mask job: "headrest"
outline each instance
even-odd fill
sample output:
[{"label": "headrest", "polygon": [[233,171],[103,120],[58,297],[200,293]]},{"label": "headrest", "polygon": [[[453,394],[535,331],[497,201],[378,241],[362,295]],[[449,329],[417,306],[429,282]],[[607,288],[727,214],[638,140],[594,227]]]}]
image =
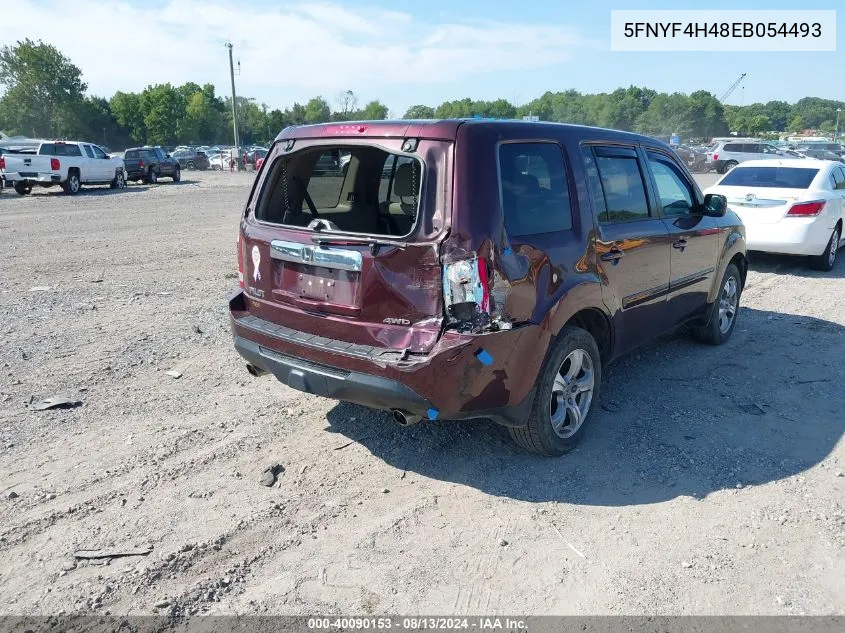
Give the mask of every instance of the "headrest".
[{"label": "headrest", "polygon": [[396,170],[394,176],[393,190],[395,195],[402,197],[408,197],[417,195],[419,187],[419,168],[416,162],[410,162],[402,163]]}]

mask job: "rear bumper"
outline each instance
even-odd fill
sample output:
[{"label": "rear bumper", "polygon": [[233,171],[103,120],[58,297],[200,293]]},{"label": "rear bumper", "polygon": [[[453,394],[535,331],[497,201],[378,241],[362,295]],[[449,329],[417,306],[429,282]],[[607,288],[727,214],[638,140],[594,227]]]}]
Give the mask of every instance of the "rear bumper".
[{"label": "rear bumper", "polygon": [[825,250],[832,234],[833,226],[828,227],[826,221],[821,218],[785,218],[776,223],[770,224],[758,224],[746,225],[746,242],[748,250],[792,255],[809,256],[821,255]]},{"label": "rear bumper", "polygon": [[315,395],[353,403],[381,410],[400,409],[424,418],[431,417],[435,407],[408,387],[394,380],[354,371],[348,371],[315,363],[275,352],[241,336],[234,335],[235,347],[239,354],[251,364],[273,375],[281,382],[297,390]]},{"label": "rear bumper", "polygon": [[289,387],[308,393],[387,411],[397,409],[424,419],[446,419],[455,420],[488,418],[502,425],[516,427],[525,425],[534,397],[534,384],[550,340],[541,328],[532,326],[480,335],[472,335],[447,332],[427,355],[382,354],[372,347],[331,340],[277,326],[248,315],[244,293],[238,292],[230,299],[230,318],[235,348],[241,356],[254,366],[271,374]]},{"label": "rear bumper", "polygon": [[12,172],[6,172],[6,179],[8,183],[23,182],[46,184],[55,184],[60,182],[61,178],[60,174],[48,173],[13,172]]}]

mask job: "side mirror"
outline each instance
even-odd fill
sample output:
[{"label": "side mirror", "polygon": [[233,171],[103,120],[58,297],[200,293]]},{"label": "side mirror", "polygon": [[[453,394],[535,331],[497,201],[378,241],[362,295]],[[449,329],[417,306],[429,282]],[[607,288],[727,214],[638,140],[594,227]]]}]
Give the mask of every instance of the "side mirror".
[{"label": "side mirror", "polygon": [[706,194],[704,198],[703,210],[705,216],[714,217],[725,217],[727,210],[727,199],[724,195],[716,194]]}]

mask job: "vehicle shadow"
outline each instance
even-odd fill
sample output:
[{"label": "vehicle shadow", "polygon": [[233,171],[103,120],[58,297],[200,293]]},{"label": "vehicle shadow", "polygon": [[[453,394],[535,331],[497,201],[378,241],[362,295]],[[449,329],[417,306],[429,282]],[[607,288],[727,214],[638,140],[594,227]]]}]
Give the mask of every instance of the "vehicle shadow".
[{"label": "vehicle shadow", "polygon": [[77,194],[73,195],[66,194],[62,189],[57,187],[33,189],[31,193],[27,197],[35,196],[46,197],[60,197],[73,198],[95,196],[101,196],[122,195],[126,193],[139,193],[149,189],[149,185],[128,185],[122,189],[113,189],[107,186],[98,187],[96,186],[84,186]]},{"label": "vehicle shadow", "polygon": [[841,247],[837,255],[837,260],[832,270],[826,272],[813,269],[810,265],[810,261],[808,257],[779,255],[760,252],[749,252],[749,269],[764,273],[785,274],[799,277],[814,278],[845,278],[845,247]]},{"label": "vehicle shadow", "polygon": [[845,326],[818,319],[743,308],[731,342],[721,347],[701,345],[682,333],[649,346],[614,363],[605,370],[602,397],[578,449],[559,459],[531,455],[511,442],[506,430],[490,422],[425,422],[409,428],[399,427],[388,414],[341,402],[328,412],[329,432],[339,433],[365,446],[376,457],[398,468],[430,478],[470,486],[492,495],[533,502],[555,501],[587,505],[620,506],[657,503],[686,495],[699,500],[716,491],[763,484],[796,475],[824,460],[840,439],[845,428],[841,407],[845,371],[841,362]]}]

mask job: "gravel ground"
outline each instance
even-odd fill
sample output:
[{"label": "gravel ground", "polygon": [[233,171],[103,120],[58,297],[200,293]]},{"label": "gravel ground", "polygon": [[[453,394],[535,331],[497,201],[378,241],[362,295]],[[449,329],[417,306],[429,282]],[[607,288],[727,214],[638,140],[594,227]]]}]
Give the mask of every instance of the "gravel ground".
[{"label": "gravel ground", "polygon": [[[434,422],[402,430],[383,414],[298,393],[269,378],[250,378],[232,347],[226,312],[226,295],[236,284],[236,223],[252,178],[244,174],[186,173],[185,183],[87,191],[72,199],[50,189],[22,199],[7,191],[0,198],[0,237],[4,262],[0,274],[0,558],[0,612],[7,614],[88,613],[310,613],[845,614],[845,460],[843,400],[845,329],[845,260],[828,274],[811,272],[801,260],[765,257],[754,259],[734,339],[724,348],[700,346],[681,334],[652,345],[606,368],[603,400],[578,451],[556,461],[524,454],[494,424]],[[145,555],[77,561],[76,549],[153,548]],[[55,395],[83,402],[73,409],[36,411],[33,404]],[[275,467],[276,485],[260,484],[268,467]]]}]

